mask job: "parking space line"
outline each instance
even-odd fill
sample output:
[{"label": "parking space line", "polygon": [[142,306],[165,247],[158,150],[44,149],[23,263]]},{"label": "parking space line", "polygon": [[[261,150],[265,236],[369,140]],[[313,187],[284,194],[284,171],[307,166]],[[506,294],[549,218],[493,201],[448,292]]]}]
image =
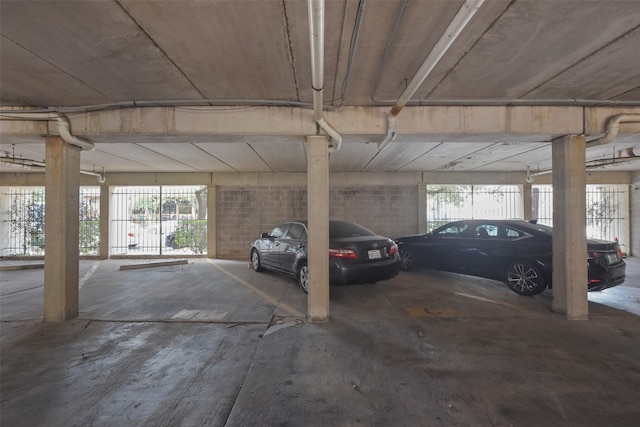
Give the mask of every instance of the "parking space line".
[{"label": "parking space line", "polygon": [[468,294],[459,292],[454,292],[455,295],[458,295],[477,300],[491,303],[503,306],[514,310],[523,313],[527,312],[526,311],[519,307],[515,305],[510,304],[497,301],[482,297]]},{"label": "parking space line", "polygon": [[458,311],[453,308],[449,307],[434,307],[430,308],[420,307],[407,307],[406,310],[410,316],[410,317],[415,318],[433,317],[440,318],[446,318],[455,317],[459,315]]},{"label": "parking space line", "polygon": [[100,261],[95,261],[88,271],[85,274],[79,281],[79,288],[82,288],[86,282],[94,273],[100,264]]},{"label": "parking space line", "polygon": [[305,315],[301,313],[294,308],[286,304],[280,302],[263,291],[259,289],[225,269],[218,264],[214,261],[210,259],[206,259],[207,263],[208,262],[221,271],[261,297],[270,303],[276,306],[281,308],[292,315],[304,319]]}]

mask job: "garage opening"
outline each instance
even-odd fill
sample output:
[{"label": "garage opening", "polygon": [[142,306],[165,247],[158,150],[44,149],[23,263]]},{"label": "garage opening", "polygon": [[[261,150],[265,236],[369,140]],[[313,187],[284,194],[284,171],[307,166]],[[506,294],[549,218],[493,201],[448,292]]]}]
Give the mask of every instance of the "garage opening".
[{"label": "garage opening", "polygon": [[452,221],[466,219],[483,218],[500,219],[523,218],[523,212],[522,193],[518,185],[427,185],[426,195],[427,217],[427,229],[431,230]]},{"label": "garage opening", "polygon": [[[618,240],[623,252],[628,252],[629,238],[629,193],[627,185],[587,185],[586,196],[587,203],[586,208],[586,233],[588,237],[605,240]],[[553,190],[551,185],[535,185],[532,189],[532,202],[533,218],[546,225],[553,225]]]},{"label": "garage opening", "polygon": [[[431,230],[448,222],[463,219],[524,219],[523,186],[513,185],[427,185],[426,197],[427,221],[427,229]],[[612,241],[618,239],[622,252],[628,252],[629,242],[629,193],[627,185],[587,185],[586,194],[587,198],[586,236],[593,238]],[[532,218],[542,224],[553,226],[553,193],[551,185],[534,185],[532,189]]]},{"label": "garage opening", "polygon": [[207,253],[207,186],[123,186],[112,188],[110,238],[112,255],[203,255]]},{"label": "garage opening", "polygon": [[[16,257],[29,256],[39,257],[44,255],[45,249],[45,187],[39,186],[23,186],[19,187],[2,187],[0,194],[0,206],[5,207],[0,224],[0,239],[2,251],[2,256]],[[79,253],[83,256],[98,255],[100,243],[100,188],[95,186],[79,187]]]}]

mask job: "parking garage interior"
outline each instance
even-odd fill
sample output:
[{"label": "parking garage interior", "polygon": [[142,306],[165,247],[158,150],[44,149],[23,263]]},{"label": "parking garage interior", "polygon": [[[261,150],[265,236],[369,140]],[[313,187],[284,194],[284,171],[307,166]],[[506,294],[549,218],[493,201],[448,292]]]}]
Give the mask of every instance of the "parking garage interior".
[{"label": "parking garage interior", "polygon": [[[124,0],[78,1],[0,2],[0,201],[2,206],[0,422],[4,425],[581,425],[635,425],[639,424],[640,246],[640,80],[637,50],[640,34],[640,9],[633,1],[353,1],[144,2]],[[510,186],[517,195],[515,216],[540,221],[539,189],[546,185],[554,234],[554,288],[532,298],[516,296],[499,282],[422,269],[371,285],[329,286],[325,272],[328,218],[351,219],[391,238],[430,230],[430,186]],[[311,282],[307,296],[288,278],[248,269],[249,243],[282,221],[305,218],[317,233],[309,237]],[[586,293],[584,259],[590,215],[596,207],[622,226],[603,237],[619,239],[628,266],[625,284],[599,293]],[[29,195],[28,215],[45,217],[42,225],[25,227],[15,247],[7,244],[16,193]],[[622,195],[616,211],[590,198],[590,188],[615,188]],[[204,241],[181,243],[187,231],[205,227]],[[82,226],[93,229],[87,251]]]}]

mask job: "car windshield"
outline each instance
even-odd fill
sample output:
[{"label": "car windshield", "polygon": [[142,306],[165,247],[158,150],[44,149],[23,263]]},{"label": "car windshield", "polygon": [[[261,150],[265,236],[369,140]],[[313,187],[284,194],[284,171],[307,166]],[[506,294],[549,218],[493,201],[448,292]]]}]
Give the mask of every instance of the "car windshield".
[{"label": "car windshield", "polygon": [[357,224],[343,221],[331,221],[329,225],[330,229],[329,232],[330,238],[343,238],[352,237],[369,236],[373,236],[376,234],[371,231]]}]

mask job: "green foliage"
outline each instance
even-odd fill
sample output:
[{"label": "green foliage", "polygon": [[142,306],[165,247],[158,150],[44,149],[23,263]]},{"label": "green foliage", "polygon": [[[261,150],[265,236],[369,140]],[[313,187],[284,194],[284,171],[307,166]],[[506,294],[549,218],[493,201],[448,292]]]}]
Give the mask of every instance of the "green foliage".
[{"label": "green foliage", "polygon": [[430,221],[427,221],[427,230],[431,231],[434,230],[439,227],[446,224],[446,223],[451,222],[448,220],[434,220]]},{"label": "green foliage", "polygon": [[99,253],[100,233],[100,224],[99,220],[84,220],[80,221],[79,234],[79,245],[80,255],[95,255]]},{"label": "green foliage", "polygon": [[12,249],[20,249],[16,255],[42,255],[44,247],[44,190],[35,190],[30,193],[17,193],[13,194],[9,209],[9,221],[11,225],[10,234],[19,246]]},{"label": "green foliage", "polygon": [[152,195],[150,196],[144,196],[139,198],[134,204],[132,209],[132,213],[135,218],[147,219],[154,219],[158,216],[160,208],[160,200],[159,195]]},{"label": "green foliage", "polygon": [[438,201],[435,203],[446,204],[450,204],[456,207],[460,207],[464,203],[466,194],[467,194],[471,191],[471,187],[467,185],[427,185],[427,198]]},{"label": "green foliage", "polygon": [[[613,222],[618,210],[618,205],[613,197],[606,193],[601,193],[599,199],[600,200],[592,200],[590,206],[588,203],[587,216],[587,224],[597,227],[597,228],[602,236],[606,235],[610,225]],[[610,239],[612,237],[605,237]]]},{"label": "green foliage", "polygon": [[207,248],[207,220],[183,220],[180,225],[176,228],[175,235],[175,242],[178,247],[189,247],[194,253],[201,254],[205,253]]}]

